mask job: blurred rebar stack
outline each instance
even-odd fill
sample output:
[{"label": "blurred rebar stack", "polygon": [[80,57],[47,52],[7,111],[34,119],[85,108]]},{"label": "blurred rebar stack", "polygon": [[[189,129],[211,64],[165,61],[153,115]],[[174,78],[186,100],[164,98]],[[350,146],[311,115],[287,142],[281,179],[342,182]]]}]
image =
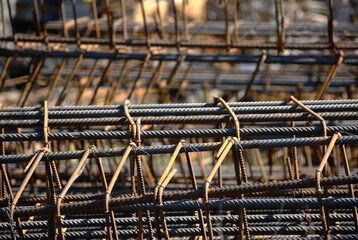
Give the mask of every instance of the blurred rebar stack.
[{"label": "blurred rebar stack", "polygon": [[50,105],[106,104],[121,103],[129,97],[139,103],[154,103],[186,101],[209,101],[215,95],[225,95],[225,99],[248,100],[265,100],[276,99],[277,93],[283,96],[279,99],[287,99],[290,93],[298,93],[300,98],[322,99],[325,93],[327,98],[354,98],[356,93],[357,55],[357,26],[355,1],[285,1],[281,0],[263,1],[173,1],[154,0],[138,1],[45,1],[19,1],[15,4],[3,0],[1,7],[3,19],[0,54],[3,58],[0,79],[0,88],[4,105],[38,105],[46,98]]}]

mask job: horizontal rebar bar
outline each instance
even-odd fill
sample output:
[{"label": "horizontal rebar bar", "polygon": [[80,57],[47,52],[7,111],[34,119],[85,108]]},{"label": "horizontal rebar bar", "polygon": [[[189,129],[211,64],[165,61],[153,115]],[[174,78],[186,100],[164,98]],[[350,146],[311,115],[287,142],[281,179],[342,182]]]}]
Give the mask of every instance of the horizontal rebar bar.
[{"label": "horizontal rebar bar", "polygon": [[[208,115],[204,116],[173,116],[151,117],[140,117],[142,124],[189,124],[187,123],[196,124],[207,124],[226,123],[232,121],[229,115],[218,116],[216,115]],[[109,118],[94,118],[72,119],[49,119],[48,127],[59,127],[88,126],[121,125],[128,125],[129,123],[127,118],[123,117],[113,117]],[[241,114],[237,115],[239,122],[264,122],[287,121],[297,121],[316,120],[316,118],[307,113],[279,113],[275,114]],[[26,128],[37,127],[43,127],[43,120],[35,120],[31,121],[27,120],[0,120],[0,127],[5,128],[17,128],[22,127]],[[358,117],[358,112],[330,112],[326,113],[324,112],[319,115],[326,120],[356,120]],[[138,117],[133,117],[133,121],[137,121]]]},{"label": "horizontal rebar bar", "polygon": [[[286,138],[263,140],[253,140],[243,141],[233,144],[238,148],[246,149],[259,148],[274,148],[281,147],[304,146],[312,146],[325,145],[329,144],[331,137],[323,138],[325,137],[308,137],[304,138]],[[130,155],[143,155],[172,153],[176,147],[176,145],[165,145],[161,146],[140,147],[131,151]],[[67,152],[52,152],[45,154],[47,160],[53,160],[80,159],[85,151],[69,151]],[[187,146],[182,147],[180,151],[184,153],[185,147],[189,152],[210,151],[218,150],[223,143],[199,143],[197,144],[187,144]],[[126,149],[104,149],[102,150],[93,150],[89,157],[91,158],[95,156],[102,157],[122,156],[125,150]],[[3,163],[17,163],[29,161],[32,157],[32,155],[7,155],[3,156],[0,156],[0,161]],[[336,141],[340,144],[358,144],[358,138],[354,135],[350,135],[348,136],[342,136]]]},{"label": "horizontal rebar bar", "polygon": [[[161,108],[159,109],[168,108],[195,108],[216,107],[216,103],[175,103],[167,104],[135,104],[130,106],[130,109],[146,109]],[[49,111],[60,111],[83,110],[124,110],[123,105],[106,105],[102,106],[94,105],[83,105],[81,106],[54,106],[49,108]],[[286,106],[290,105],[290,101],[255,101],[251,102],[228,102],[229,107],[240,107],[271,106],[269,107],[278,106]],[[300,101],[306,105],[322,105],[345,104],[358,104],[358,99],[337,99],[333,100],[306,100]],[[40,111],[44,110],[40,107],[5,107],[0,111],[5,112],[17,112],[36,111]]]},{"label": "horizontal rebar bar", "polygon": [[[257,18],[266,22],[246,23],[261,2],[243,6],[240,0],[211,2],[194,10],[187,0],[173,0],[165,6],[158,0],[150,8],[147,1],[91,1],[92,12],[79,8],[79,2],[62,0],[56,4],[41,0],[29,5],[33,19],[32,26],[20,34],[18,22],[27,21],[21,14],[13,15],[12,6],[9,0],[0,2],[3,30],[0,39],[0,53],[4,66],[0,73],[0,91],[4,90],[3,103],[13,102],[12,95],[18,99],[16,106],[25,106],[31,101],[39,106],[42,97],[59,105],[48,109],[46,100],[43,107],[0,107],[0,239],[153,239],[157,238],[210,239],[331,240],[358,239],[358,214],[356,150],[358,143],[358,104],[355,72],[358,65],[358,31],[353,14],[349,12],[350,23],[341,22],[341,14],[331,0],[324,6],[314,6],[314,10],[304,11],[296,17],[291,7],[313,7],[305,1],[298,3],[275,0],[271,10],[267,9]],[[290,101],[238,102],[253,99],[277,99],[278,94],[284,96],[291,92],[299,99],[311,97],[319,90],[318,98],[353,98],[345,100],[302,101],[298,104]],[[213,94],[212,88],[218,91],[213,103],[147,104],[131,105],[129,101],[142,102],[177,102],[190,100],[189,93],[206,100]],[[121,102],[127,94],[125,105],[81,106],[61,106],[75,101],[77,105],[84,102],[110,104]],[[59,8],[61,16],[52,15],[51,7]],[[142,13],[142,22],[136,24],[137,10]],[[316,173],[322,173],[322,178],[311,178],[317,165]],[[295,22],[303,17],[309,19],[309,24]],[[225,99],[235,98],[239,101],[227,104]],[[354,7],[352,2],[338,5],[346,7]],[[11,27],[11,35],[7,29],[7,17]],[[48,22],[47,10],[54,22]],[[60,195],[61,183],[66,183]],[[328,24],[314,24],[322,20]],[[322,125],[317,127],[317,116]]]},{"label": "horizontal rebar bar", "polygon": [[[174,116],[178,115],[182,116],[205,115],[216,115],[227,114],[226,110],[220,107],[209,107],[207,108],[175,108],[153,109],[130,109],[129,113],[132,117],[159,116]],[[87,118],[120,117],[125,115],[123,109],[117,110],[81,110],[49,111],[48,116],[50,119],[67,118]],[[231,107],[235,114],[267,113],[286,113],[305,112],[304,109],[294,106],[253,106],[249,107]],[[316,112],[331,112],[354,111],[358,111],[358,104],[341,104],[339,105],[334,104],[330,105],[306,105],[307,107]],[[43,111],[26,111],[24,112],[0,112],[0,119],[39,119],[43,118]]]},{"label": "horizontal rebar bar", "polygon": [[[251,224],[254,223],[275,223],[279,225],[282,224],[294,223],[299,224],[307,223],[307,221],[317,222],[321,220],[319,214],[306,215],[302,214],[278,214],[276,215],[248,215],[248,220]],[[73,220],[66,220],[66,219],[62,221],[63,227],[70,228],[75,227],[98,226],[104,226],[106,222],[104,218],[99,218],[95,219]],[[183,216],[177,217],[167,216],[166,220],[168,224],[195,224],[199,222],[199,217],[195,216]],[[211,217],[213,222],[222,223],[232,223],[239,220],[239,216],[214,215]],[[341,224],[348,221],[353,221],[353,214],[330,214],[330,221],[340,221],[340,225]],[[42,228],[47,227],[47,221],[34,221],[30,222],[23,222],[21,225],[23,229],[27,229]],[[133,217],[129,218],[124,217],[120,218],[116,218],[116,224],[128,226],[132,225],[135,226],[138,224],[138,219]],[[4,230],[8,229],[8,224],[0,224],[0,230]],[[146,223],[147,219],[143,217],[143,222]],[[154,223],[154,217],[150,219]]]},{"label": "horizontal rebar bar", "polygon": [[[271,196],[269,197],[276,196],[274,197],[281,196],[296,196],[294,197],[303,196],[315,196],[316,192],[313,190],[277,190],[273,191],[264,192],[250,193],[246,193],[245,196],[248,197],[266,197]],[[102,192],[97,194],[85,194],[65,195],[63,202],[73,202],[93,200],[101,200],[104,196]],[[47,200],[45,196],[38,196],[34,197],[25,197],[19,199],[19,205],[25,204],[26,205],[30,204],[43,203]],[[342,197],[349,195],[348,189],[328,189],[328,195],[335,197],[339,196]],[[130,194],[112,194],[112,198],[126,198],[130,197]],[[0,199],[4,205],[7,203],[8,199]],[[175,188],[176,191],[180,189]],[[356,193],[358,190],[355,190]]]},{"label": "horizontal rebar bar", "polygon": [[[69,51],[59,51],[57,50],[47,51],[28,49],[6,49],[2,48],[0,51],[0,56],[13,56],[17,55],[20,57],[30,57],[43,56],[49,58],[78,58],[81,54],[84,58],[99,59],[108,59],[113,58],[113,52]],[[339,57],[338,55],[291,55],[268,55],[264,63],[297,64],[326,64],[330,65],[336,63]],[[189,54],[185,56],[184,61],[191,62],[214,62],[251,63],[257,63],[260,59],[262,55],[244,55],[212,54],[201,54],[191,55]],[[123,54],[117,54],[115,60],[140,60],[144,61],[147,56],[147,53],[127,53]],[[181,55],[177,54],[152,54],[150,60],[165,61],[177,61]],[[343,64],[358,65],[358,56],[354,55],[345,55],[343,59]],[[341,48],[347,48],[358,49],[358,43],[356,44],[348,44]],[[324,45],[318,45],[316,46],[321,46],[325,49]],[[271,44],[276,48],[276,44]],[[206,45],[208,44],[202,43]],[[224,45],[225,49],[226,45]]]},{"label": "horizontal rebar bar", "polygon": [[[287,227],[249,227],[251,235],[262,235],[283,234],[288,235],[314,235],[323,233],[322,227],[312,226],[291,226]],[[104,230],[100,231],[84,231],[64,232],[66,239],[81,239],[83,238],[88,239],[92,239],[105,238],[107,235],[107,231]],[[200,228],[180,228],[176,229],[170,229],[169,233],[171,237],[190,236],[200,236],[201,232]],[[240,233],[238,227],[214,227],[213,230],[215,235],[235,235]],[[356,234],[354,227],[344,226],[334,226],[330,228],[332,234]],[[133,238],[138,237],[138,230],[133,230],[129,229],[127,230],[118,230],[117,233],[118,237],[123,238]],[[47,237],[47,233],[30,233],[25,235],[27,237],[23,239],[41,239]],[[149,236],[149,231],[145,229],[143,231],[145,236]],[[12,239],[10,235],[6,235],[1,238],[4,239]],[[157,232],[153,229],[154,234]]]},{"label": "horizontal rebar bar", "polygon": [[[235,136],[235,129],[195,129],[173,130],[150,130],[141,132],[141,138],[174,138],[197,137],[206,137],[215,138],[220,137]],[[252,128],[240,128],[240,132],[244,137],[251,136],[280,136],[291,135],[308,136],[314,134],[318,134],[322,133],[323,129],[321,126],[313,126],[311,127],[274,127]],[[107,139],[129,139],[133,136],[131,131],[102,131],[96,130],[90,131],[75,132],[52,132],[47,135],[49,140],[62,140]],[[5,134],[0,134],[0,141],[36,141],[45,139],[43,133],[9,133]],[[350,134],[358,134],[358,125],[350,125],[346,126],[327,126],[327,132],[342,132]]]},{"label": "horizontal rebar bar", "polygon": [[[211,198],[216,197],[220,197],[224,195],[228,197],[234,197],[244,193],[278,190],[289,189],[308,188],[315,187],[316,183],[315,179],[306,179],[304,180],[291,180],[267,183],[245,184],[232,187],[214,188],[209,191],[209,195]],[[110,199],[110,206],[117,210],[114,211],[124,212],[128,212],[130,208],[134,211],[144,208],[147,209],[152,206],[153,198],[153,194],[142,195],[144,196],[124,198],[114,199]],[[84,211],[90,214],[89,210],[102,209],[105,200],[95,200],[93,201],[84,201],[77,203],[70,203],[62,204],[61,209],[61,213],[72,213]],[[188,201],[179,201],[182,200],[197,199],[203,197],[203,189],[196,190],[167,193],[163,193],[163,201],[172,201],[176,200],[179,202],[166,202],[165,204],[173,204],[174,208],[178,207],[174,204],[187,203],[189,203]],[[38,207],[18,207],[13,215],[18,217],[38,215],[52,213],[54,210],[54,206],[42,206]],[[331,177],[321,179],[321,185],[324,186],[341,185],[354,184],[358,183],[358,175],[353,175],[348,177]],[[187,210],[195,210],[198,205],[197,201],[191,200]],[[310,199],[306,199],[312,206],[316,206],[316,199]],[[290,201],[298,201],[301,199],[277,199],[277,201]],[[280,203],[273,201],[267,204],[275,204],[272,208],[276,207],[280,208]],[[3,219],[6,215],[6,208],[0,208]],[[358,203],[358,199],[351,199],[347,198],[346,201],[353,201],[352,204]],[[344,204],[340,206],[344,208],[349,208],[349,206]],[[169,205],[166,210],[173,210]],[[258,208],[255,204],[255,202],[250,202]],[[327,199],[327,201],[334,201],[331,199]],[[121,208],[121,206],[125,209],[116,209],[117,208]],[[183,207],[179,210],[185,210]],[[292,206],[296,205],[292,202]],[[299,206],[303,206],[301,202]],[[254,201],[257,199],[251,199]]]},{"label": "horizontal rebar bar", "polygon": [[[309,24],[296,22],[285,27],[285,34],[288,36],[293,36],[297,35],[302,36],[312,36],[316,34],[326,36],[327,32],[326,26],[315,24]],[[199,22],[189,28],[189,33],[195,35],[214,35],[216,36],[225,34],[225,23],[218,21],[208,21],[204,22]],[[254,36],[271,35],[276,30],[276,26],[272,23],[260,22],[261,23],[253,22],[246,22],[238,26],[239,35],[242,34],[249,34]],[[351,36],[358,33],[356,26],[354,24],[346,23],[341,23],[335,27],[335,34],[339,35],[349,31],[349,36]],[[62,30],[62,23],[58,21],[49,21],[45,26],[49,29],[56,30]],[[134,23],[130,22],[126,24],[129,31],[136,29],[136,31],[143,32],[143,23]],[[164,26],[164,32],[174,34],[174,26],[169,23]],[[79,23],[78,27],[79,31],[88,29],[88,23]],[[156,31],[156,25],[148,22],[147,27],[149,31]],[[108,28],[105,24],[99,24],[100,32],[107,32]],[[124,28],[120,25],[116,25],[116,31],[122,32]],[[184,26],[179,23],[178,30],[183,31]],[[74,26],[69,26],[67,30],[74,30]]]},{"label": "horizontal rebar bar", "polygon": [[[227,47],[241,49],[277,49],[277,43],[253,43],[231,42],[232,43],[222,42],[177,41],[169,40],[150,40],[151,47],[166,47],[175,48],[179,47],[186,48],[207,48],[226,49]],[[72,37],[51,37],[51,36],[46,38],[48,43],[69,44],[77,44],[79,40],[82,45],[95,44],[104,45],[108,45],[112,42],[107,39],[100,39],[83,37],[79,39]],[[332,47],[330,43],[284,43],[284,48],[294,50],[322,50],[331,49]],[[147,40],[142,40],[132,39],[126,40],[116,39],[114,43],[116,47],[123,46],[138,46],[146,47],[148,43]],[[44,38],[42,37],[27,35],[16,35],[16,42],[21,42],[44,43]],[[354,42],[349,43],[335,43],[335,48],[339,50],[358,50],[358,43]],[[0,41],[12,42],[14,41],[13,37],[0,37]]]}]

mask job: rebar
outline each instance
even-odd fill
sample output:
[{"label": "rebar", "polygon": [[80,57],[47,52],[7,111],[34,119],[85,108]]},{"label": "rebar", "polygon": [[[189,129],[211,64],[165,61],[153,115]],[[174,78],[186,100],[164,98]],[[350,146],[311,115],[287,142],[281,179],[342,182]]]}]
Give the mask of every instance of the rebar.
[{"label": "rebar", "polygon": [[108,1],[24,1],[15,5],[11,1],[0,0],[2,28],[0,32],[0,121],[0,239],[171,239],[278,239],[282,240],[311,239],[358,239],[357,197],[358,169],[358,102],[357,97],[358,33],[355,1],[282,1],[204,0]]}]

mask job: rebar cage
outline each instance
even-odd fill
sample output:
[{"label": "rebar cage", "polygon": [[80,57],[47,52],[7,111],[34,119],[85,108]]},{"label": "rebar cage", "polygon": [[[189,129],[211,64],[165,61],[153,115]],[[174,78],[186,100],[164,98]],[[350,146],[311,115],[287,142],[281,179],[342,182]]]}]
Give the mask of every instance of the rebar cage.
[{"label": "rebar cage", "polygon": [[357,77],[358,51],[357,3],[353,1],[300,1],[186,0],[94,1],[1,0],[0,72],[0,132],[0,239],[171,239],[358,239],[358,221],[356,192],[358,159],[357,142],[358,122]]}]

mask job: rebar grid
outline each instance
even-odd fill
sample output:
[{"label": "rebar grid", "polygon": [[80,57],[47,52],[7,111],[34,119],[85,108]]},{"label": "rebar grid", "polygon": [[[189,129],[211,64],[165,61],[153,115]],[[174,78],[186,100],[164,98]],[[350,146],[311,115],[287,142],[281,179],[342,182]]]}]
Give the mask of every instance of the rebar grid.
[{"label": "rebar grid", "polygon": [[[172,239],[312,239],[358,239],[357,187],[358,132],[357,68],[358,32],[354,1],[261,1],[163,0],[117,1],[35,0],[22,3],[31,13],[24,12],[10,1],[0,0],[1,17],[0,56],[0,138],[1,146],[0,167],[0,239]],[[345,8],[344,16],[338,11],[349,3],[352,9]]]},{"label": "rebar grid", "polygon": [[[302,101],[304,108],[295,106],[293,102],[226,102],[222,100],[221,105],[207,103],[132,105],[127,101],[125,105],[48,107],[11,107],[3,108],[1,126],[6,130],[0,135],[6,155],[0,157],[2,164],[2,180],[9,183],[2,190],[0,216],[1,220],[0,229],[3,239],[20,238],[26,239],[41,238],[79,239],[118,238],[161,238],[201,236],[212,239],[219,236],[241,236],[245,238],[268,235],[304,235],[308,237],[318,235],[324,238],[338,237],[343,239],[355,236],[357,228],[356,194],[357,174],[350,175],[348,158],[356,158],[354,147],[358,142],[356,135],[356,99],[340,100]],[[314,172],[315,165],[320,163],[324,153],[329,154],[332,148],[325,150],[318,146],[335,145],[335,152],[328,164],[328,175],[317,182]],[[285,164],[285,158],[294,159],[290,152],[291,147],[299,148],[298,179],[294,180],[291,173],[292,164]],[[205,114],[216,118],[215,124],[222,123],[225,128],[215,128],[214,122],[198,122],[182,129],[185,119],[199,117]],[[302,113],[307,108],[322,117],[330,114],[330,123],[323,127],[313,122],[312,126],[301,125],[308,120],[315,120],[310,113]],[[116,123],[104,126],[87,124],[86,119],[123,119],[120,126]],[[60,121],[75,117],[82,123],[78,126],[54,125],[50,121]],[[42,142],[50,144],[52,152],[42,148],[34,154],[22,155],[38,147]],[[325,190],[323,198],[315,198],[317,191],[315,187],[319,183]],[[26,179],[22,177],[15,164],[25,164]],[[175,123],[161,120],[182,115]],[[50,179],[42,165],[48,164],[52,174]],[[293,127],[288,123],[297,117],[297,113],[301,117]],[[240,165],[237,153],[240,149],[244,163]],[[82,159],[77,163],[73,163],[76,169],[67,164],[74,159]],[[254,121],[242,121],[244,114],[250,116]],[[342,110],[353,116],[340,118]],[[44,194],[52,184],[54,190],[52,194]],[[324,137],[318,137],[324,128],[328,135]],[[208,159],[215,165],[208,176],[207,171],[211,169]],[[356,172],[356,163],[351,161],[351,170]],[[233,123],[233,117],[242,122],[239,126]],[[6,195],[13,189],[17,192],[15,196]],[[153,118],[152,122],[145,122],[146,117]],[[16,133],[10,132],[20,128],[24,130]],[[254,158],[262,169],[255,167]],[[23,125],[29,121],[38,125]],[[47,124],[51,127],[51,131],[45,131]],[[87,149],[83,151],[73,151],[73,147],[77,149]],[[77,133],[68,130],[78,128]],[[283,154],[279,158],[271,154]],[[13,122],[12,130],[7,124]],[[42,123],[43,131],[38,133]],[[163,173],[163,159],[166,167]],[[244,209],[244,215],[237,209]],[[274,118],[277,113],[282,118]],[[215,174],[218,168],[222,173]],[[208,180],[213,186],[208,187]],[[323,226],[322,213],[325,217]],[[327,210],[320,212],[321,207]],[[171,159],[168,163],[168,153]]]}]

